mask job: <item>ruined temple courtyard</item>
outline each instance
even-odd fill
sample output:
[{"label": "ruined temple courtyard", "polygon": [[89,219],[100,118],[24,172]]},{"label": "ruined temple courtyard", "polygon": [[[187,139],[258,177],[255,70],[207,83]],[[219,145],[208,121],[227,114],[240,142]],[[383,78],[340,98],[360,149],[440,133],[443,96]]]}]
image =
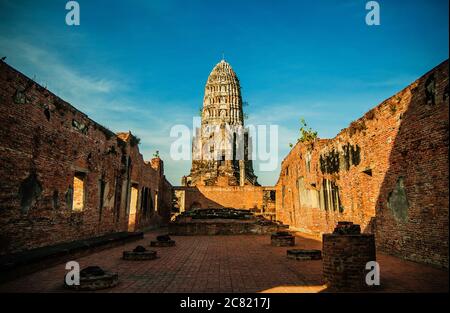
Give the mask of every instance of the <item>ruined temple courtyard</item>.
[{"label": "ruined temple courtyard", "polygon": [[[286,259],[286,247],[274,247],[270,245],[270,236],[262,235],[212,236],[171,236],[176,240],[177,246],[169,248],[155,248],[158,252],[159,258],[153,261],[125,261],[121,259],[121,251],[134,248],[138,244],[147,245],[156,235],[166,233],[165,229],[147,232],[143,240],[97,252],[77,259],[82,267],[92,264],[96,264],[106,269],[119,273],[120,281],[117,286],[99,292],[126,293],[144,292],[149,293],[201,293],[205,292],[236,293],[270,292],[283,293],[309,293],[328,292],[322,281],[322,260],[300,261]],[[448,292],[448,271],[408,261],[378,252],[377,259],[381,268],[381,286],[371,292]],[[64,288],[62,278],[66,273],[65,264],[60,264],[0,285],[0,292],[71,292]],[[320,249],[322,244],[309,236],[296,233],[296,248]]]},{"label": "ruined temple courtyard", "polygon": [[[114,133],[5,62],[0,62],[0,292],[68,292],[79,291],[168,293],[177,292],[243,293],[266,292],[282,293],[355,292],[448,292],[448,179],[449,101],[448,60],[443,61],[391,97],[377,105],[332,138],[300,138],[281,161],[280,170],[272,174],[278,179],[273,186],[261,186],[253,168],[251,132],[244,125],[244,112],[239,79],[230,64],[223,59],[214,66],[207,79],[201,113],[201,124],[193,138],[191,168],[188,173],[179,173],[181,185],[173,185],[166,177],[166,169],[171,167],[156,152],[151,159],[145,159],[140,149],[140,139],[130,131]],[[69,261],[77,261],[79,280],[72,283]],[[236,126],[229,133],[227,125]]]},{"label": "ruined temple courtyard", "polygon": [[[206,1],[190,0],[79,1],[75,0],[29,1],[0,0],[0,295],[5,297],[2,307],[18,311],[23,303],[43,310],[108,312],[108,307],[128,313],[136,311],[191,312],[279,312],[311,313],[330,305],[331,311],[370,310],[382,313],[397,299],[404,312],[422,305],[433,311],[449,300],[449,145],[450,139],[449,0],[382,1],[362,0],[283,1],[271,0]],[[46,297],[56,293],[62,305]]]}]

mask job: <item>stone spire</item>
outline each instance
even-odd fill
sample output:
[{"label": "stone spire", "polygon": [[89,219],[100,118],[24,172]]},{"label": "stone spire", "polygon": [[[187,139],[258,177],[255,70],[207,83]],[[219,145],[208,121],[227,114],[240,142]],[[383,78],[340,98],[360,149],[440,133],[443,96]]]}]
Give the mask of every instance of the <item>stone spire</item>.
[{"label": "stone spire", "polygon": [[214,67],[209,76],[205,88],[205,93],[203,102],[202,119],[202,125],[209,124],[219,124],[226,123],[230,125],[244,125],[243,119],[242,100],[239,80],[229,63],[223,60]]},{"label": "stone spire", "polygon": [[196,134],[193,140],[193,158],[191,172],[189,176],[183,178],[182,185],[196,185],[229,186],[258,185],[252,166],[252,160],[248,160],[251,150],[249,133],[244,127],[241,90],[239,80],[229,63],[222,59],[212,70],[206,82],[202,111],[201,128],[196,130]]}]

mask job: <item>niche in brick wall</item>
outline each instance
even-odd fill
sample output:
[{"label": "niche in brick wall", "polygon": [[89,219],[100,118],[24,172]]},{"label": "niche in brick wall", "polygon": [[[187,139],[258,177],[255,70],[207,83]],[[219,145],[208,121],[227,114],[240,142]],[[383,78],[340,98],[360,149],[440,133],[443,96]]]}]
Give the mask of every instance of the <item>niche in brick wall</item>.
[{"label": "niche in brick wall", "polygon": [[19,188],[19,194],[21,206],[21,212],[26,213],[35,205],[37,200],[42,192],[42,188],[41,184],[38,179],[36,173],[32,172],[25,180],[23,180]]},{"label": "niche in brick wall", "polygon": [[434,74],[431,74],[427,79],[425,83],[425,90],[426,100],[428,105],[435,105],[436,103],[436,84]]},{"label": "niche in brick wall", "polygon": [[404,185],[404,177],[399,177],[396,184],[394,190],[389,193],[388,198],[388,202],[387,204],[393,214],[394,218],[398,221],[404,222],[407,220],[409,205],[407,196],[406,191]]},{"label": "niche in brick wall", "polygon": [[106,182],[103,177],[98,181],[98,191],[99,191],[98,195],[99,203],[98,202],[99,208],[99,220],[101,220],[103,211],[103,208],[105,203],[106,193],[105,194],[106,188]]},{"label": "niche in brick wall", "polygon": [[151,192],[150,188],[144,187],[143,186],[141,193],[141,209],[143,213],[144,216],[147,216],[149,213],[153,213],[154,208],[152,199]]}]

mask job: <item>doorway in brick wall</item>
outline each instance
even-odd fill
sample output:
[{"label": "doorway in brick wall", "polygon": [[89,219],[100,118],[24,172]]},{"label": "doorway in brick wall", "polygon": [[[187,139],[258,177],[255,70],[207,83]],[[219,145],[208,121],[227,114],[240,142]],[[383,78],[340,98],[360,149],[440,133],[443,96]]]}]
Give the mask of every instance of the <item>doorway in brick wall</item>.
[{"label": "doorway in brick wall", "polygon": [[136,227],[136,217],[138,198],[138,186],[133,184],[131,187],[130,205],[129,218],[128,227],[128,231],[132,232],[135,231]]}]

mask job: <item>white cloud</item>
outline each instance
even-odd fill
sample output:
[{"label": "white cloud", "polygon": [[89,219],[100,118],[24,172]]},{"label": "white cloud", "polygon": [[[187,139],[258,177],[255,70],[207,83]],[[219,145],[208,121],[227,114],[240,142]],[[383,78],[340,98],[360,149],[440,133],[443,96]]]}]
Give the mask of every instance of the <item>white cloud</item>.
[{"label": "white cloud", "polygon": [[8,39],[4,37],[0,37],[0,50],[10,58],[12,62],[22,64],[28,68],[32,68],[39,76],[35,78],[38,82],[43,84],[53,90],[58,90],[69,96],[84,93],[90,94],[93,93],[108,93],[114,90],[121,86],[117,82],[99,77],[84,75],[78,73],[63,63],[58,56],[52,53],[33,45],[19,39]]}]

